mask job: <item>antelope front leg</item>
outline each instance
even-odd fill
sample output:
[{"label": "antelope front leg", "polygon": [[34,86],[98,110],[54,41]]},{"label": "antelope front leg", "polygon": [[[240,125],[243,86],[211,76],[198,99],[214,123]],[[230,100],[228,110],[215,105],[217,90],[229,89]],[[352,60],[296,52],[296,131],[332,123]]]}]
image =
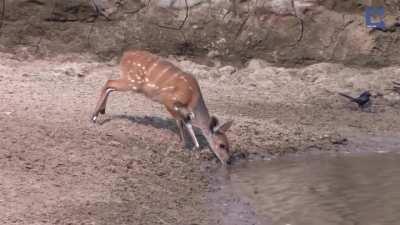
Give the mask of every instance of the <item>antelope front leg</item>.
[{"label": "antelope front leg", "polygon": [[176,119],[176,121],[178,129],[180,140],[182,142],[186,141],[185,140],[183,130],[184,126],[183,128],[183,124],[182,120]]},{"label": "antelope front leg", "polygon": [[108,80],[101,90],[100,96],[97,102],[96,107],[93,113],[91,118],[94,123],[95,123],[99,113],[104,115],[106,106],[107,99],[109,95],[112,91],[128,91],[130,88],[129,83],[128,81],[119,79],[121,80]]},{"label": "antelope front leg", "polygon": [[188,130],[191,137],[193,141],[196,148],[199,148],[200,147],[196,137],[191,123],[189,122],[184,122],[185,125],[187,129]]},{"label": "antelope front leg", "polygon": [[184,139],[183,132],[183,127],[185,127],[188,131],[193,142],[196,148],[200,148],[192,126],[191,121],[195,116],[193,112],[191,112],[183,105],[179,102],[167,102],[166,106],[168,111],[176,118],[180,121],[180,125],[178,122],[178,126],[181,137],[181,140]]},{"label": "antelope front leg", "polygon": [[178,113],[183,120],[180,122],[184,124],[184,125],[188,131],[193,142],[196,148],[199,148],[199,144],[194,132],[193,127],[191,123],[191,120],[194,119],[195,116],[193,112],[188,111],[186,107],[183,106],[179,103],[174,103],[173,109],[174,109],[176,113]]}]

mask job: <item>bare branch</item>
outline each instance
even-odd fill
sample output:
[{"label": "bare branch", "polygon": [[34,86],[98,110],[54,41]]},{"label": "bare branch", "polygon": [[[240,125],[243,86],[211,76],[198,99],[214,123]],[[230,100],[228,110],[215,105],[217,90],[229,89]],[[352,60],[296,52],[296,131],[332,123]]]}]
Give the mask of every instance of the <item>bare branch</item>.
[{"label": "bare branch", "polygon": [[159,24],[155,23],[157,24],[154,24],[161,28],[169,29],[174,30],[181,30],[185,24],[189,16],[189,6],[187,2],[187,0],[185,0],[186,10],[186,14],[184,19],[178,27],[172,27]]},{"label": "bare branch", "polygon": [[138,13],[143,9],[149,6],[151,2],[151,0],[148,0],[147,4],[143,4],[142,6],[137,9],[130,11],[126,11],[122,13],[126,14],[134,14]]},{"label": "bare branch", "polygon": [[28,25],[40,30],[41,34],[42,34],[39,38],[39,39],[35,45],[35,47],[34,45],[35,49],[34,53],[37,54],[38,50],[39,52],[40,46],[40,45],[46,32],[45,29],[42,28],[42,27],[34,25],[30,23],[28,23]]},{"label": "bare branch", "polygon": [[293,45],[295,45],[302,40],[304,31],[304,22],[297,14],[294,1],[295,0],[291,0],[291,4],[293,11],[293,15],[298,19],[300,26],[300,34],[296,41],[297,42]]},{"label": "bare branch", "polygon": [[245,26],[245,25],[250,17],[250,13],[242,22],[240,25],[238,30],[235,35],[235,39],[233,40],[236,40],[240,35],[243,31]]},{"label": "bare branch", "polygon": [[[35,46],[35,50],[34,53],[37,54],[38,50],[39,52],[41,41],[42,43],[43,37],[44,35],[46,31],[42,27],[38,26],[36,28],[40,29],[42,34],[44,34],[41,36],[40,36],[38,41]],[[56,1],[58,0],[53,0],[53,4],[52,9],[50,13],[50,17],[54,14],[56,6]],[[30,24],[28,24],[32,26],[34,25]]]},{"label": "bare branch", "polygon": [[96,17],[90,27],[89,32],[87,38],[87,42],[90,49],[91,44],[90,43],[90,36],[92,32],[95,25],[95,20],[96,22],[97,17]]},{"label": "bare branch", "polygon": [[5,15],[6,4],[5,0],[3,0],[2,3],[2,9],[0,23],[0,33],[1,35],[1,30],[3,26],[3,23]]},{"label": "bare branch", "polygon": [[91,1],[93,7],[95,8],[96,14],[96,18],[100,16],[100,15],[107,19],[107,20],[111,20],[108,16],[103,13],[104,9],[105,8],[101,8],[96,2],[96,0],[90,0],[90,3]]}]

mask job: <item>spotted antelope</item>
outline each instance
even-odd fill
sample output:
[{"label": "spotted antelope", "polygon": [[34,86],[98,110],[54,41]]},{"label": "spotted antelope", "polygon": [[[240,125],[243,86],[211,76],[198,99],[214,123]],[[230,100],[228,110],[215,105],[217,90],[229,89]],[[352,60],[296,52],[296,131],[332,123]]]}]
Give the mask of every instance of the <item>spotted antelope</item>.
[{"label": "spotted antelope", "polygon": [[192,126],[199,128],[206,139],[211,149],[224,165],[230,162],[229,143],[225,133],[231,127],[233,120],[220,125],[217,118],[210,115],[205,103],[198,83],[192,75],[185,72],[164,59],[156,55],[146,51],[128,51],[123,54],[120,63],[121,77],[116,80],[108,80],[103,87],[95,109],[92,115],[92,121],[96,123],[99,113],[104,115],[106,106],[107,99],[110,93],[114,91],[131,91],[142,94],[151,99],[164,105],[168,111],[176,121],[178,127],[180,140],[184,143],[184,129],[186,128],[196,148],[199,148],[199,144]]}]

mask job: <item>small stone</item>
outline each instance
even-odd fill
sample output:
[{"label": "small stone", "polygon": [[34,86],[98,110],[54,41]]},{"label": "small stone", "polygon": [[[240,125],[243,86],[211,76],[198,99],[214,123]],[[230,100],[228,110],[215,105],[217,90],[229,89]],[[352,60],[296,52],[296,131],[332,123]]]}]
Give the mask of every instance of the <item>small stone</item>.
[{"label": "small stone", "polygon": [[208,52],[207,57],[212,58],[222,55],[216,50],[212,50]]},{"label": "small stone", "polygon": [[111,146],[115,146],[116,147],[121,146],[121,143],[117,141],[116,141],[113,140],[109,142],[110,147]]},{"label": "small stone", "polygon": [[230,65],[226,66],[225,66],[218,69],[218,70],[220,73],[229,74],[229,75],[234,73],[236,72],[236,68],[235,68],[232,66],[228,66]]},{"label": "small stone", "polygon": [[247,67],[247,68],[251,69],[256,70],[262,69],[268,66],[269,66],[269,62],[268,64],[266,61],[259,59],[252,59],[248,62]]}]

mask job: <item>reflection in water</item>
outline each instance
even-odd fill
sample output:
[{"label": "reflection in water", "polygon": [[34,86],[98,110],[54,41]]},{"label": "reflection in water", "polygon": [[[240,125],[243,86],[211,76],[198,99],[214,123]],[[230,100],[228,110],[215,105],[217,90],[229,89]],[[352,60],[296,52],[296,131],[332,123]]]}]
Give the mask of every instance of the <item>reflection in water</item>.
[{"label": "reflection in water", "polygon": [[315,225],[391,225],[400,224],[400,154],[372,154],[367,155],[339,156],[335,157],[321,156],[304,159],[283,159],[266,162],[249,163],[232,171],[231,178],[231,185],[249,200],[259,216],[263,218],[267,218],[268,224]]}]

